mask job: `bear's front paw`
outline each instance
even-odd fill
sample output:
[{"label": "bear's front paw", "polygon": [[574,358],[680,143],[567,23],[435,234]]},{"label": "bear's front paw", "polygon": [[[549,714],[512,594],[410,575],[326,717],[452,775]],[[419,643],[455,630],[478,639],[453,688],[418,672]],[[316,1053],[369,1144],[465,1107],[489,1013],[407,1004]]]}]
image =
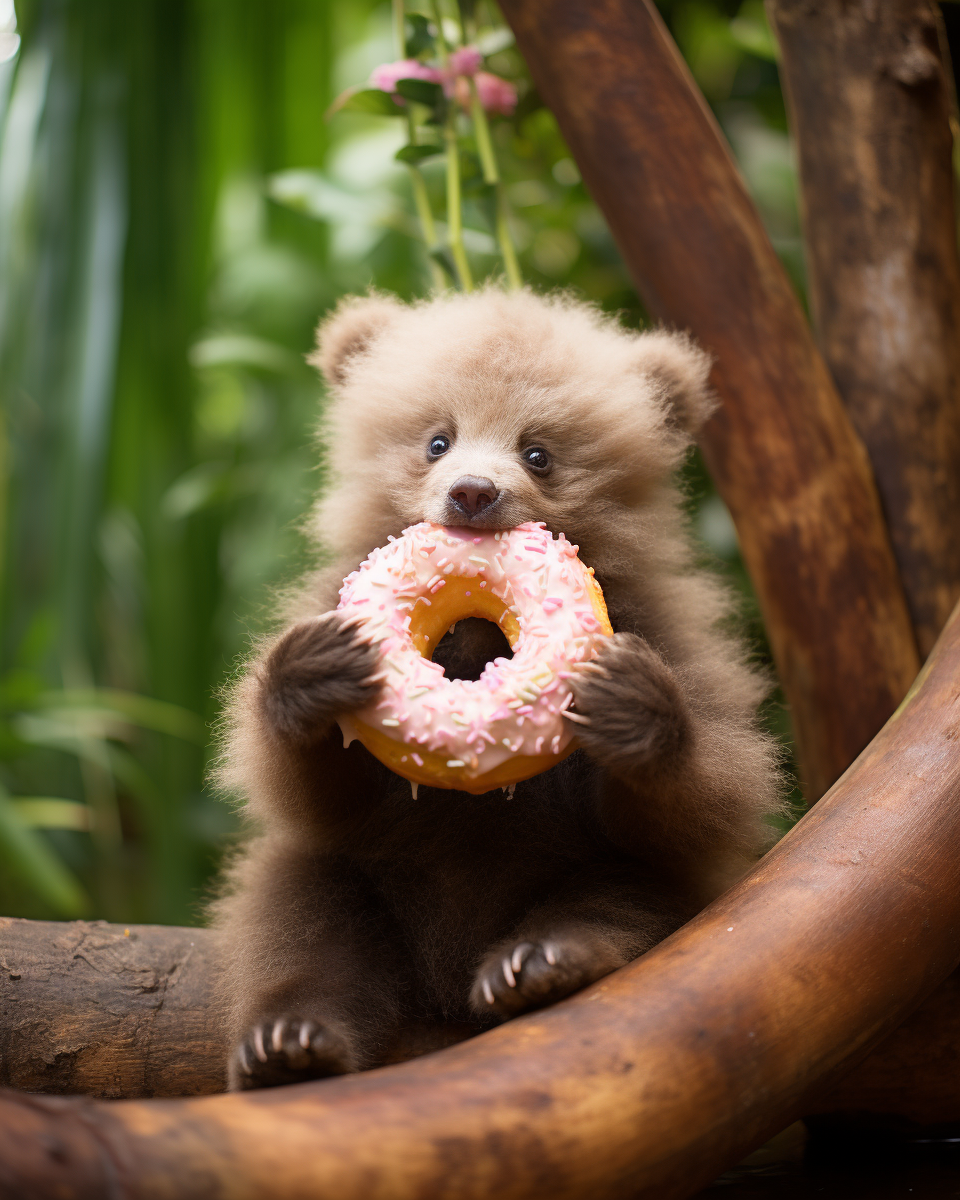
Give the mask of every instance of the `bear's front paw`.
[{"label": "bear's front paw", "polygon": [[363,707],[376,699],[383,676],[377,673],[379,660],[376,648],[365,640],[361,625],[354,619],[346,620],[336,611],[297,624],[281,637],[271,650],[260,669],[261,701],[266,719],[279,736],[297,742],[309,741],[323,735],[337,715]]},{"label": "bear's front paw", "polygon": [[577,733],[580,743],[589,755],[618,774],[629,776],[633,772],[655,764],[661,766],[685,753],[689,740],[689,721],[679,687],[671,669],[648,643],[633,633],[617,633],[604,642],[596,659],[578,669],[571,683],[576,706]]},{"label": "bear's front paw", "polygon": [[339,1035],[316,1022],[293,1016],[284,1016],[259,1023],[250,1028],[233,1053],[229,1071],[231,1091],[277,1086],[348,1073],[357,1069],[346,1041]]},{"label": "bear's front paw", "polygon": [[472,1007],[479,1013],[495,1013],[504,1018],[510,1018],[526,1011],[552,1004],[604,976],[623,964],[625,960],[606,946],[594,943],[589,937],[569,934],[560,934],[537,941],[524,941],[490,952],[477,975],[471,994]]}]

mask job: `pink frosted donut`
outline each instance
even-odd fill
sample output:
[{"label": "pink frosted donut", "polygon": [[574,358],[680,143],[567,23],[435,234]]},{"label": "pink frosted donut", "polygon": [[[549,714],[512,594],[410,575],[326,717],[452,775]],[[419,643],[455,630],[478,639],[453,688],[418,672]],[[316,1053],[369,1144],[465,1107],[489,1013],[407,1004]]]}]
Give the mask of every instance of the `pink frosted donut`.
[{"label": "pink frosted donut", "polygon": [[[574,749],[572,725],[563,718],[573,699],[568,681],[578,666],[594,659],[602,639],[612,634],[600,586],[562,533],[555,539],[542,523],[528,523],[507,531],[477,531],[423,522],[376,550],[344,581],[338,610],[365,618],[364,631],[379,647],[386,676],[380,700],[339,720],[346,744],[358,738],[375,756],[415,786],[419,783],[479,794],[497,787],[507,787],[551,767]],[[441,637],[458,620],[472,615],[498,623],[515,653],[512,659],[498,658],[487,665],[478,681],[452,680],[429,658]]]}]

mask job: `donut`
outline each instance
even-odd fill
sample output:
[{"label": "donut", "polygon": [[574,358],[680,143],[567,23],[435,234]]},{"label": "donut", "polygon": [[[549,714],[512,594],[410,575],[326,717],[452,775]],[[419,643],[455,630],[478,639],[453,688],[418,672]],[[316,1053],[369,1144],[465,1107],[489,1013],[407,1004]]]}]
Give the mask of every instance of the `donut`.
[{"label": "donut", "polygon": [[[571,543],[561,534],[555,538],[542,522],[527,523],[506,531],[480,531],[421,522],[376,550],[344,582],[337,611],[363,619],[362,633],[380,649],[384,686],[377,701],[340,719],[345,745],[356,739],[389,768],[412,783],[414,797],[420,784],[480,794],[499,787],[512,791],[515,784],[552,767],[575,748],[570,678],[595,658],[603,638],[613,635],[601,589]],[[441,637],[459,618],[482,617],[499,625],[513,651],[513,659],[499,657],[487,664],[478,681],[453,680],[430,658]]]}]

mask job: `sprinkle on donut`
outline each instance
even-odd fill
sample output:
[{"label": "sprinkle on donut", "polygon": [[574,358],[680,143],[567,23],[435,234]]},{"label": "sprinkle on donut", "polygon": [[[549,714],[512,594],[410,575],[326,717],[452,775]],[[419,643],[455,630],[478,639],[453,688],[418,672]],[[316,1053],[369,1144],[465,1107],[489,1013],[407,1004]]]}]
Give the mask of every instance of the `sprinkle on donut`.
[{"label": "sprinkle on donut", "polygon": [[[568,682],[578,668],[595,658],[602,639],[612,633],[599,587],[563,534],[554,538],[543,523],[528,523],[507,531],[478,531],[423,522],[377,549],[343,582],[339,610],[364,617],[364,633],[378,645],[386,677],[379,701],[340,720],[346,745],[356,737],[393,770],[413,782],[477,793],[510,785],[549,768],[573,749],[573,726],[563,717],[574,699]],[[502,629],[515,655],[488,663],[478,681],[452,680],[429,657],[440,638],[459,619],[472,616],[493,620]]]}]

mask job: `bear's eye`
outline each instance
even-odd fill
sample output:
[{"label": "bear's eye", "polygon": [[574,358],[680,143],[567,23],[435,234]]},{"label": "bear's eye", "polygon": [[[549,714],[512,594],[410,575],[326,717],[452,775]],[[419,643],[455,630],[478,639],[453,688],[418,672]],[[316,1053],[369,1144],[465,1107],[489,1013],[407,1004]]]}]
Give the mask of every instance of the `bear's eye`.
[{"label": "bear's eye", "polygon": [[528,466],[539,472],[545,471],[550,466],[550,460],[546,451],[540,447],[533,447],[526,450],[522,453],[522,458]]},{"label": "bear's eye", "polygon": [[444,435],[438,435],[431,439],[428,449],[428,453],[431,458],[436,458],[447,452],[450,448],[451,443],[449,438]]}]

